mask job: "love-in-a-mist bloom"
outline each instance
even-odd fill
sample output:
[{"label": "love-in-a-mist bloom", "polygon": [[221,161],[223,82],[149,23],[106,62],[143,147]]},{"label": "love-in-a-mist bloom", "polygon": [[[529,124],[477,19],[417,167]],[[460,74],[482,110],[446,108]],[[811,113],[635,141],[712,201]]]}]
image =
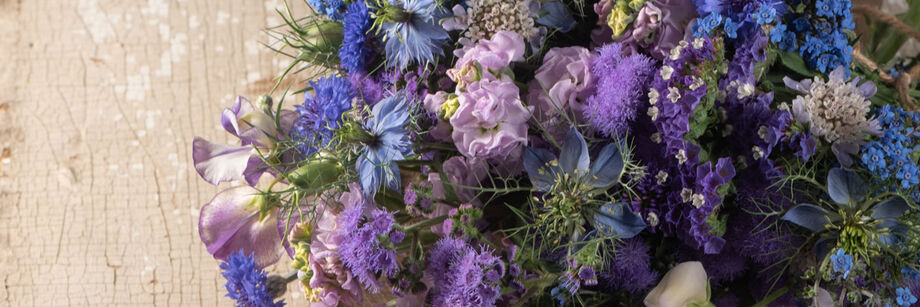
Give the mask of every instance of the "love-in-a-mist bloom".
[{"label": "love-in-a-mist bloom", "polygon": [[388,66],[404,70],[410,63],[425,64],[434,61],[435,55],[444,54],[441,48],[448,37],[448,32],[440,25],[440,21],[448,12],[435,0],[387,0],[383,6],[377,8],[378,23],[382,34],[381,38],[384,43]]},{"label": "love-in-a-mist bloom", "polygon": [[808,125],[812,135],[822,138],[829,143],[839,162],[845,166],[852,165],[852,156],[858,153],[860,146],[865,145],[869,136],[880,134],[880,128],[877,120],[869,117],[871,103],[869,99],[875,94],[876,90],[875,84],[869,81],[859,85],[860,77],[847,81],[845,68],[841,66],[830,73],[828,81],[818,77],[797,82],[787,77],[783,78],[786,86],[802,94],[794,99],[792,108],[796,121]]},{"label": "love-in-a-mist bloom", "polygon": [[400,191],[400,175],[399,168],[395,161],[400,161],[413,154],[411,142],[408,131],[405,127],[409,119],[408,107],[405,98],[401,96],[391,96],[375,104],[372,110],[372,117],[366,121],[364,127],[370,135],[365,141],[363,153],[358,159],[356,167],[360,177],[360,181],[365,194],[371,196],[375,195],[379,187],[383,186],[396,191]]}]

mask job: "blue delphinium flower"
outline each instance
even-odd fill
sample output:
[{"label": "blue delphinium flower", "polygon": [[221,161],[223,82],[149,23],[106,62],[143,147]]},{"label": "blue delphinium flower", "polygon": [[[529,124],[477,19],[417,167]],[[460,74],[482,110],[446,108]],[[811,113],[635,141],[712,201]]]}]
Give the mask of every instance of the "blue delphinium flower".
[{"label": "blue delphinium flower", "polygon": [[411,63],[426,64],[434,60],[434,54],[443,55],[441,47],[449,36],[447,31],[440,25],[440,21],[446,14],[444,9],[434,0],[389,0],[381,7],[377,8],[377,23],[382,33],[382,39],[384,43],[388,66],[404,70]]},{"label": "blue delphinium flower", "polygon": [[919,300],[913,296],[909,289],[905,288],[896,288],[896,301],[899,306],[909,306],[917,302]]},{"label": "blue delphinium flower", "polygon": [[326,77],[310,82],[314,94],[307,92],[304,103],[295,107],[295,111],[299,116],[294,120],[291,130],[291,134],[301,152],[306,155],[311,155],[316,152],[318,147],[329,145],[333,137],[333,131],[341,126],[343,114],[352,108],[352,100],[354,96],[349,82],[345,79],[337,77]]},{"label": "blue delphinium flower", "polygon": [[854,265],[854,256],[845,254],[844,250],[842,248],[837,250],[837,252],[830,257],[831,263],[832,261],[834,271],[839,273],[843,273],[843,277],[845,280],[852,269]]},{"label": "blue delphinium flower", "polygon": [[254,255],[245,256],[242,250],[232,254],[223,262],[220,265],[223,277],[227,280],[225,286],[228,292],[226,296],[236,300],[238,307],[249,307],[264,306],[277,307],[284,306],[283,300],[274,303],[274,297],[269,291],[267,284],[267,274],[262,268],[257,265]]},{"label": "blue delphinium flower", "polygon": [[404,97],[400,96],[390,96],[375,104],[372,110],[372,117],[366,120],[365,128],[369,134],[369,139],[365,140],[365,146],[363,154],[357,160],[357,169],[365,195],[373,197],[381,185],[395,191],[400,191],[400,174],[398,166],[395,161],[405,160],[407,156],[413,155],[412,146],[408,131],[405,127],[409,118],[408,106]]},{"label": "blue delphinium flower", "polygon": [[319,13],[323,14],[334,20],[342,20],[345,3],[343,0],[309,0],[309,4]]},{"label": "blue delphinium flower", "polygon": [[343,41],[342,46],[339,50],[339,56],[342,67],[350,72],[362,71],[365,67],[366,58],[371,51],[370,47],[367,44],[367,33],[371,25],[371,18],[367,7],[365,1],[355,1],[348,5],[343,24]]}]

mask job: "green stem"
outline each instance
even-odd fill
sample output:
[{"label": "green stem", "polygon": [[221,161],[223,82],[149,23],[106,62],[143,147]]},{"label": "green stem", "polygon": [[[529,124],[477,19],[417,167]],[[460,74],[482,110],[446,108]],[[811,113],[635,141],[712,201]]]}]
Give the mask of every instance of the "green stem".
[{"label": "green stem", "polygon": [[438,224],[444,221],[448,216],[444,215],[440,216],[419,222],[404,228],[403,232],[409,233],[410,232],[414,232],[421,229]]},{"label": "green stem", "polygon": [[787,285],[773,292],[763,299],[756,303],[753,307],[765,307],[769,305],[770,303],[786,293],[789,289]]}]

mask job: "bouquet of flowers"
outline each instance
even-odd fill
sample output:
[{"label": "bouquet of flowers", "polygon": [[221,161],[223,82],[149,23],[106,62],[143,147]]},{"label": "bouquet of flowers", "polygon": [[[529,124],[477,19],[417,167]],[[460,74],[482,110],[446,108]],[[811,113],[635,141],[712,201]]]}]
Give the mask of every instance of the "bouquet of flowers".
[{"label": "bouquet of flowers", "polygon": [[[278,306],[287,283],[296,281],[313,306],[360,305],[432,306],[605,305],[628,306],[844,306],[916,306],[920,290],[920,117],[916,81],[920,76],[920,58],[904,42],[920,39],[920,1],[886,0],[883,9],[843,0],[307,0],[316,13],[301,17],[279,10],[285,25],[270,29],[279,44],[269,46],[291,62],[272,91],[251,101],[241,97],[221,114],[220,124],[241,142],[238,147],[194,139],[194,167],[203,179],[222,188],[201,210],[199,232],[208,252],[220,260],[229,296],[241,306]],[[289,275],[268,275],[264,269],[285,257],[291,258]],[[281,83],[296,84],[282,92]]]}]

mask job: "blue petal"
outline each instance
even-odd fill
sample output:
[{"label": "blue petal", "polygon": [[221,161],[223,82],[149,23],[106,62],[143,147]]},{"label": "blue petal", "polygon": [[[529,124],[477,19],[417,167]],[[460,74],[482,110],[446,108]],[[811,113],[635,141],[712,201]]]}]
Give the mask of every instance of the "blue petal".
[{"label": "blue petal", "polygon": [[544,2],[541,7],[539,14],[541,16],[537,21],[537,23],[550,27],[555,28],[562,32],[567,32],[572,30],[576,24],[576,22],[566,5],[559,1],[552,1],[548,2]]},{"label": "blue petal", "polygon": [[907,231],[907,227],[903,224],[897,221],[893,220],[887,220],[877,225],[877,228],[882,229],[887,229],[887,231],[879,235],[879,241],[884,244],[890,246],[899,244],[906,236]]},{"label": "blue petal", "polygon": [[534,187],[539,191],[548,191],[553,185],[557,175],[561,170],[555,161],[555,156],[548,151],[542,149],[538,149],[527,147],[524,152],[523,163],[526,171]]},{"label": "blue petal", "polygon": [[855,171],[839,168],[832,168],[828,174],[827,183],[828,192],[831,198],[837,203],[842,205],[846,205],[863,200],[868,190],[864,182]]},{"label": "blue petal", "polygon": [[788,211],[782,218],[782,219],[806,228],[814,232],[820,232],[825,230],[825,225],[829,224],[829,222],[832,216],[828,211],[817,206],[809,204],[799,204]]},{"label": "blue petal", "polygon": [[595,227],[601,232],[609,236],[615,236],[622,239],[631,238],[635,236],[645,228],[646,224],[642,217],[632,211],[624,203],[607,203],[600,208],[594,216]]},{"label": "blue petal", "polygon": [[586,143],[583,136],[573,127],[570,127],[563,144],[559,159],[559,163],[563,171],[568,174],[575,174],[575,169],[586,171],[588,170],[590,162],[589,154]]},{"label": "blue petal", "polygon": [[896,219],[900,217],[909,207],[907,203],[900,197],[896,197],[898,196],[892,198],[875,205],[872,210],[872,217],[876,219]]},{"label": "blue petal", "polygon": [[611,143],[602,148],[598,156],[591,165],[590,174],[590,180],[593,186],[597,188],[607,187],[615,183],[619,178],[622,172],[624,165],[622,157],[617,143]]}]

